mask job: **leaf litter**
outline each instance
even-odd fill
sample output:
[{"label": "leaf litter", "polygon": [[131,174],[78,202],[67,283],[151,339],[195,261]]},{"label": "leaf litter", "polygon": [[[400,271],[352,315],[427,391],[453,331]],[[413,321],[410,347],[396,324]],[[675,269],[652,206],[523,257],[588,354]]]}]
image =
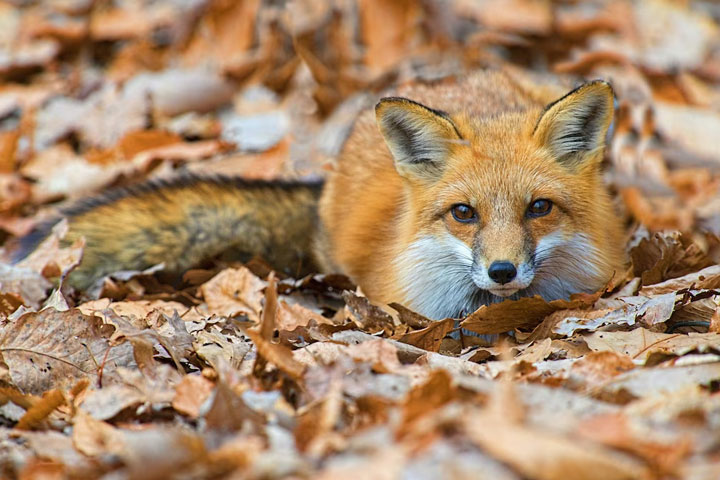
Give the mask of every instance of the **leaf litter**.
[{"label": "leaf litter", "polygon": [[[508,479],[719,478],[720,344],[720,158],[718,140],[720,97],[720,11],[706,2],[634,1],[416,1],[268,2],[72,1],[9,3],[0,7],[0,234],[5,246],[0,271],[0,474],[5,478],[172,478],[493,478]],[[629,270],[617,274],[602,292],[550,302],[533,297],[486,306],[461,318],[432,322],[400,305],[379,305],[365,298],[348,279],[334,274],[280,279],[258,259],[242,264],[220,258],[172,281],[157,271],[115,273],[86,293],[73,291],[62,280],[81,261],[83,244],[64,245],[62,222],[32,256],[17,265],[8,262],[15,240],[66,202],[107,188],[190,171],[223,173],[258,178],[317,178],[336,154],[358,113],[385,87],[410,81],[453,80],[473,68],[510,68],[518,74],[611,79],[618,98],[616,121],[607,156],[607,177],[628,228]]]}]

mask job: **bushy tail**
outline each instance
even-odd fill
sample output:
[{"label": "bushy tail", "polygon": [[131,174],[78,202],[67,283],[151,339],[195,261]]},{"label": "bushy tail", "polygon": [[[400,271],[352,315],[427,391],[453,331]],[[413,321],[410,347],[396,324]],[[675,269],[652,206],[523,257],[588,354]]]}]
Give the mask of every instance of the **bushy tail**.
[{"label": "bushy tail", "polygon": [[[170,180],[156,180],[131,187],[112,190],[103,195],[82,201],[64,210],[63,215],[68,218],[69,230],[64,242],[71,243],[83,236],[86,242],[82,264],[69,276],[69,283],[83,290],[103,275],[122,270],[142,270],[163,262],[166,271],[181,272],[208,258],[224,253],[239,260],[259,255],[276,268],[293,274],[313,268],[312,251],[313,236],[317,228],[317,204],[322,186],[320,182],[251,181],[232,177],[181,176]],[[58,219],[44,224],[21,240],[15,259],[26,257],[47,236]]]}]

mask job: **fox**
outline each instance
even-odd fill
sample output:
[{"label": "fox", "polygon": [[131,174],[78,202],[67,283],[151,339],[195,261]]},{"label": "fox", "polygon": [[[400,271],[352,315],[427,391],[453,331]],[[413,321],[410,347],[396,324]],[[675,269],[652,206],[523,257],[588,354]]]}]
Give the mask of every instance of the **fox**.
[{"label": "fox", "polygon": [[614,114],[614,92],[608,81],[589,81],[569,90],[516,77],[508,72],[485,70],[454,81],[409,84],[398,87],[358,117],[325,181],[253,181],[230,177],[182,176],[115,190],[80,202],[21,239],[16,260],[32,252],[60,218],[68,218],[67,244],[84,237],[84,259],[67,280],[81,291],[106,275],[121,270],[140,270],[162,263],[170,272],[182,272],[204,259],[227,252],[263,257],[276,269],[290,273],[319,271],[346,274],[370,300],[385,304],[396,302],[430,319],[459,318],[487,304],[537,295],[548,301],[601,290],[625,266],[623,226],[602,175],[606,139]]}]

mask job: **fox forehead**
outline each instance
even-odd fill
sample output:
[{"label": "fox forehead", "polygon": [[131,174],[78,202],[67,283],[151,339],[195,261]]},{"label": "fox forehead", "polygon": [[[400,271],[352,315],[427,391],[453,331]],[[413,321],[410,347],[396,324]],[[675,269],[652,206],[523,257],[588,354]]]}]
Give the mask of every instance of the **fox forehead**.
[{"label": "fox forehead", "polygon": [[427,192],[434,200],[435,210],[440,211],[455,203],[466,203],[487,214],[505,212],[509,209],[522,213],[532,199],[547,198],[560,204],[569,203],[569,199],[582,181],[568,171],[552,159],[547,158],[539,148],[523,147],[509,153],[493,156],[473,148],[458,154],[448,161],[448,166],[441,179]]},{"label": "fox forehead", "polygon": [[446,195],[458,194],[466,197],[465,202],[475,199],[478,203],[516,199],[527,202],[534,193],[561,193],[566,182],[577,182],[577,178],[550,156],[546,150],[533,139],[535,117],[541,114],[540,110],[531,114],[527,112],[503,114],[493,120],[473,118],[462,115],[453,117],[465,141],[453,146],[447,157],[446,169],[435,186]]}]

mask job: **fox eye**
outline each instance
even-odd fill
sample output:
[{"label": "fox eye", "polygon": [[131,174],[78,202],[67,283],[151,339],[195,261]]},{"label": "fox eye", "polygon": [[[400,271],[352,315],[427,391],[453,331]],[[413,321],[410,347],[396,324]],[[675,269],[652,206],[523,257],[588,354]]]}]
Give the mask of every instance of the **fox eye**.
[{"label": "fox eye", "polygon": [[541,217],[546,215],[550,213],[553,204],[550,200],[546,199],[537,199],[530,204],[527,211],[527,216],[533,218]]},{"label": "fox eye", "polygon": [[456,204],[451,207],[451,213],[454,219],[459,222],[464,223],[474,223],[477,219],[477,215],[475,211],[471,206],[464,204]]}]

